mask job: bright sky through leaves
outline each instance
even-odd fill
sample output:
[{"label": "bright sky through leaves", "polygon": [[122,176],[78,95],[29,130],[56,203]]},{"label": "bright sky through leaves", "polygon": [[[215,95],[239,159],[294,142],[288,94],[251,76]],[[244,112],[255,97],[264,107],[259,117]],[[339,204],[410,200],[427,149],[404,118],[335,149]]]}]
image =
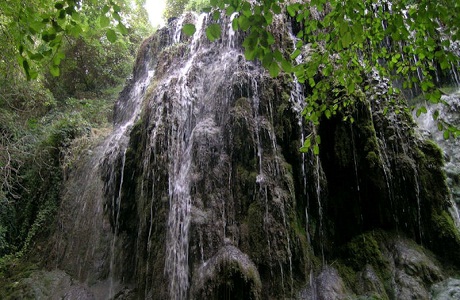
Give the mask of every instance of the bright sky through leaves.
[{"label": "bright sky through leaves", "polygon": [[167,0],[147,0],[145,6],[146,9],[148,13],[150,22],[151,23],[153,27],[162,26],[166,23],[163,19],[163,13],[165,9],[165,1]]}]

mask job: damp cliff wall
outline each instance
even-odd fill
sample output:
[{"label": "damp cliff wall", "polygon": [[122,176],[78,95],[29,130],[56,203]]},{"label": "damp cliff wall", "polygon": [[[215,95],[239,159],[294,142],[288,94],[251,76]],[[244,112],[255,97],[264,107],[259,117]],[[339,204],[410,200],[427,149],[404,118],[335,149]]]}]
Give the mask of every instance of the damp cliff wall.
[{"label": "damp cliff wall", "polygon": [[[283,74],[272,79],[258,62],[245,61],[241,44],[244,36],[231,30],[231,16],[219,21],[223,29],[221,38],[211,44],[203,31],[213,19],[207,15],[186,14],[159,30],[141,46],[132,77],[121,94],[115,108],[113,133],[102,143],[90,152],[70,174],[63,194],[56,232],[53,236],[49,265],[63,270],[86,286],[94,298],[141,299],[339,299],[354,295],[374,296],[386,299],[408,299],[415,294],[427,298],[432,285],[446,278],[445,266],[458,267],[460,262],[460,235],[449,212],[452,205],[443,167],[444,161],[440,149],[432,142],[417,135],[412,117],[406,113],[384,112],[384,105],[392,100],[388,94],[389,82],[370,73],[367,82],[372,88],[365,94],[356,94],[355,123],[343,122],[340,115],[324,120],[315,129],[303,122],[300,115],[306,91],[295,79]],[[272,29],[277,43],[286,47],[294,47],[289,18],[277,19]],[[320,155],[298,152],[304,138],[313,132],[321,135]],[[187,37],[181,31],[183,23],[194,23],[197,29],[193,36]]]}]

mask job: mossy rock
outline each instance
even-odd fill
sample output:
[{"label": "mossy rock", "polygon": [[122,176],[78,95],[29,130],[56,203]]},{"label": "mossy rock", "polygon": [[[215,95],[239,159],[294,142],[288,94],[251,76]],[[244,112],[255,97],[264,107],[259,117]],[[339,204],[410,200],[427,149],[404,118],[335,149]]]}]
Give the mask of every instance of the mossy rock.
[{"label": "mossy rock", "polygon": [[266,256],[269,252],[267,248],[266,234],[263,228],[264,220],[263,209],[259,202],[252,202],[249,207],[247,217],[247,221],[249,232],[249,250],[250,256],[254,261],[257,264],[267,261]]},{"label": "mossy rock", "polygon": [[446,263],[454,263],[458,267],[460,267],[460,235],[459,231],[456,227],[452,218],[446,210],[441,212],[433,212],[432,217],[432,234],[433,238],[432,243],[432,247],[435,252],[443,257]]},{"label": "mossy rock", "polygon": [[381,167],[382,166],[382,162],[379,156],[376,152],[372,151],[369,151],[366,156],[366,159],[371,169],[377,168],[377,169]]},{"label": "mossy rock", "polygon": [[39,267],[35,264],[28,261],[24,258],[17,258],[11,255],[0,258],[0,299],[23,299],[25,298],[15,297],[22,291],[18,291],[20,281],[27,278],[36,271]]},{"label": "mossy rock", "polygon": [[379,231],[377,232],[370,232],[364,233],[355,237],[344,246],[342,253],[345,261],[353,270],[358,271],[362,270],[367,265],[369,265],[380,271],[381,275],[386,275],[385,273],[389,268],[389,262],[385,258],[382,252],[380,244],[386,239],[385,234]]}]

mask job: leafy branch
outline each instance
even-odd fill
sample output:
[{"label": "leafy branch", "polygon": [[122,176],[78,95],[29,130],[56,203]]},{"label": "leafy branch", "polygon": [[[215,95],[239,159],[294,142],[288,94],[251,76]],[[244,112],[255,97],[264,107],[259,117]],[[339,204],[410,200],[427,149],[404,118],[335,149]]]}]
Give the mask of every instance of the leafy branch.
[{"label": "leafy branch", "polygon": [[[389,1],[353,0],[348,1],[326,0],[297,1],[269,0],[250,1],[246,0],[210,0],[211,7],[205,10],[212,13],[214,20],[218,19],[223,12],[228,16],[238,12],[232,23],[233,29],[247,32],[243,44],[246,60],[258,59],[274,78],[282,71],[294,75],[300,83],[304,84],[312,91],[307,97],[303,115],[307,122],[317,126],[322,118],[329,118],[351,107],[370,87],[366,77],[376,72],[378,78],[385,78],[402,83],[400,88],[389,87],[387,92],[394,97],[401,94],[403,90],[416,90],[424,95],[430,103],[441,103],[441,94],[438,88],[435,76],[436,72],[446,72],[451,68],[458,68],[459,57],[453,53],[453,41],[460,41],[460,3],[453,1],[432,2],[424,0],[415,2],[410,0]],[[270,28],[275,17],[286,17],[287,14],[301,28],[296,32],[294,49],[289,53],[276,43]],[[444,131],[444,137],[458,136],[460,132],[457,128],[433,116],[438,122],[438,128]],[[190,35],[194,33],[194,26],[190,24],[184,26],[184,32]],[[207,34],[211,41],[217,38],[216,23],[211,33]],[[314,141],[305,143],[304,150],[319,143]],[[349,114],[345,113],[344,120],[353,121]],[[422,106],[416,114],[428,111]],[[339,98],[332,101],[328,100],[331,96]],[[393,106],[392,101],[384,105]]]},{"label": "leafy branch", "polygon": [[[127,34],[128,30],[123,23],[122,14],[122,6],[111,0],[100,2],[93,0],[83,2],[75,0],[65,0],[56,2],[40,1],[23,4],[19,2],[8,1],[0,3],[0,24],[10,32],[17,51],[17,61],[24,71],[27,79],[35,79],[38,75],[38,68],[42,65],[47,66],[52,76],[60,76],[59,66],[65,56],[62,50],[63,39],[66,35],[77,38],[97,28],[106,30],[106,39],[113,44],[117,39],[118,34]],[[97,23],[88,19],[88,10],[100,14]]]}]

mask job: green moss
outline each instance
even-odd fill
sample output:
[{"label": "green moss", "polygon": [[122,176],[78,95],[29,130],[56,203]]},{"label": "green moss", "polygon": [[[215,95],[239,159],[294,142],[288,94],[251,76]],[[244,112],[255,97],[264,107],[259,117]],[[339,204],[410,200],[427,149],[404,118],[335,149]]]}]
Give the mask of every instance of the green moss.
[{"label": "green moss", "polygon": [[264,222],[263,217],[263,210],[259,202],[253,202],[249,207],[246,221],[248,225],[249,231],[249,252],[251,257],[256,264],[263,263],[268,252],[270,252],[266,248],[267,243],[266,240],[266,235],[263,226]]},{"label": "green moss", "polygon": [[367,137],[367,139],[364,145],[364,151],[368,152],[370,151],[377,152],[379,148],[375,129],[373,124],[370,120],[364,124],[358,127],[360,131],[363,136]]},{"label": "green moss", "polygon": [[244,211],[245,210],[248,209],[251,202],[255,193],[257,172],[253,170],[247,170],[244,166],[238,165],[236,169],[235,177],[237,178],[238,185],[237,183],[236,193],[241,204],[240,205]]},{"label": "green moss", "polygon": [[[333,266],[337,269],[345,284],[360,295],[360,299],[388,299],[387,293],[394,288],[390,285],[392,276],[390,263],[383,254],[382,249],[383,245],[387,244],[391,237],[385,231],[374,231],[364,233],[354,238],[348,243],[343,248],[340,256]],[[363,277],[363,272],[369,267],[378,277],[370,281]]]},{"label": "green moss", "polygon": [[17,258],[12,255],[0,258],[0,293],[1,299],[28,299],[22,297],[27,295],[22,294],[22,291],[18,291],[19,283],[22,280],[29,277],[32,273],[38,269],[37,265],[28,261],[24,259]]},{"label": "green moss", "polygon": [[353,154],[352,144],[350,140],[349,133],[346,128],[347,127],[341,126],[337,126],[335,132],[335,139],[334,152],[337,159],[338,164],[342,167],[346,167],[352,164],[353,160],[352,154]]},{"label": "green moss", "polygon": [[452,218],[447,211],[441,211],[440,213],[434,212],[432,216],[432,235],[434,238],[433,244],[432,246],[437,253],[442,255],[447,260],[454,263],[458,266],[460,266],[460,234],[454,223]]},{"label": "green moss", "polygon": [[388,261],[384,257],[381,251],[379,242],[384,238],[383,233],[377,232],[367,232],[353,238],[350,242],[346,244],[344,251],[345,256],[345,260],[352,269],[356,271],[362,270],[368,263],[383,274],[380,275],[387,275],[385,273],[389,268]]},{"label": "green moss", "polygon": [[211,266],[212,269],[207,271],[212,274],[207,279],[197,290],[190,292],[195,295],[191,297],[194,299],[204,299],[208,298],[213,299],[220,299],[228,297],[230,295],[235,299],[250,299],[254,300],[258,299],[262,299],[261,295],[262,285],[256,269],[250,265],[243,265],[243,263],[231,258],[225,259],[225,258],[215,266]]},{"label": "green moss", "polygon": [[419,177],[423,187],[423,195],[428,201],[430,205],[437,209],[446,208],[446,200],[448,197],[448,190],[445,173],[442,169],[444,163],[442,153],[438,146],[431,141],[426,140],[419,147],[417,166],[419,171]]},{"label": "green moss", "polygon": [[239,98],[235,101],[234,106],[235,109],[238,109],[238,111],[242,110],[248,112],[249,112],[252,110],[249,99],[244,97],[240,97],[242,98]]},{"label": "green moss", "polygon": [[339,262],[335,262],[332,266],[337,269],[337,270],[345,285],[345,286],[350,287],[355,290],[356,285],[358,272],[349,266],[343,263]]},{"label": "green moss", "polygon": [[430,140],[424,140],[420,147],[421,151],[422,150],[424,158],[426,159],[428,163],[441,167],[444,163],[442,151],[437,144]]},{"label": "green moss", "polygon": [[297,282],[297,287],[299,288],[304,285],[305,282],[309,280],[310,270],[319,271],[321,264],[321,260],[314,255],[313,250],[307,238],[306,228],[305,227],[297,216],[293,215],[290,219],[292,220],[290,228],[294,231],[294,240],[293,238],[294,246],[291,250],[292,252],[293,264],[295,273],[299,282]]},{"label": "green moss", "polygon": [[369,151],[366,157],[367,163],[368,161],[369,166],[371,169],[378,168],[382,163],[379,156],[373,151]]}]

